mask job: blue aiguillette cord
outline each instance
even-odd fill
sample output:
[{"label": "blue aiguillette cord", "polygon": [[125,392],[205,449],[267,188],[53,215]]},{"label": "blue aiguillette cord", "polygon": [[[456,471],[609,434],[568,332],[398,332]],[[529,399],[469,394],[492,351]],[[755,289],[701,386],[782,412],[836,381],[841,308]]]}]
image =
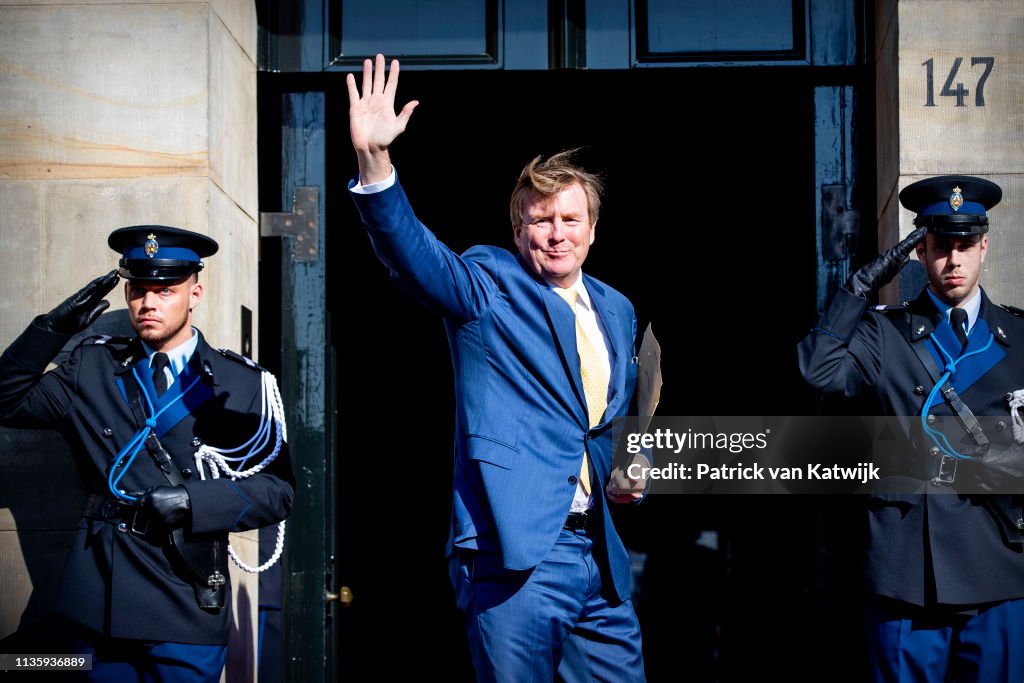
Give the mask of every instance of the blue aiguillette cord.
[{"label": "blue aiguillette cord", "polygon": [[923,430],[940,450],[949,456],[960,459],[972,459],[971,457],[958,452],[953,448],[944,434],[930,427],[927,423],[927,416],[940,389],[955,372],[959,363],[967,358],[984,352],[990,347],[995,337],[991,333],[985,346],[955,359],[946,351],[932,332],[929,336],[946,360],[945,373],[935,384],[923,406],[920,418]]},{"label": "blue aiguillette cord", "polygon": [[[196,377],[187,388],[160,410],[154,414],[154,407],[151,399],[136,372],[134,367],[132,372],[148,407],[148,413],[153,415],[145,421],[145,426],[137,432],[115,457],[114,463],[108,475],[108,487],[111,493],[119,499],[136,502],[139,498],[120,492],[118,484],[130,467],[149,435],[156,426],[158,417],[184,397],[195,385],[201,377]],[[126,456],[128,461],[123,462]]]}]

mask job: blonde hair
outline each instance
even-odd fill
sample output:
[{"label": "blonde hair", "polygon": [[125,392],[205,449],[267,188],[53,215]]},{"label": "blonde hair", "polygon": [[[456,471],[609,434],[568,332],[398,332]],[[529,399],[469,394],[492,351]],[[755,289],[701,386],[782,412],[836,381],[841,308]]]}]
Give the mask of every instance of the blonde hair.
[{"label": "blonde hair", "polygon": [[517,181],[510,200],[510,216],[513,227],[520,228],[523,222],[523,207],[530,196],[535,195],[543,199],[551,198],[566,188],[577,183],[582,187],[587,198],[588,214],[591,224],[595,224],[598,218],[604,184],[599,176],[586,171],[575,162],[575,156],[579,148],[560,152],[544,159],[543,155],[538,155],[524,167]]}]

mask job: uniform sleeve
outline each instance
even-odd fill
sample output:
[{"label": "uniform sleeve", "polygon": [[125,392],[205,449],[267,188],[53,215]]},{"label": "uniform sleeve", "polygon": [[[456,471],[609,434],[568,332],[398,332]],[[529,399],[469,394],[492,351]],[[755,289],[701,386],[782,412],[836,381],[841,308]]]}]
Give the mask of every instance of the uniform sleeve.
[{"label": "uniform sleeve", "polygon": [[[251,476],[233,481],[221,473],[221,478],[190,481],[183,483],[189,494],[192,513],[192,533],[201,533],[244,531],[274,524],[286,518],[291,509],[294,492],[294,479],[287,442],[282,442],[278,455],[266,468]],[[273,437],[261,453],[252,457],[245,466],[252,468],[262,462],[274,448]],[[250,415],[260,415],[262,398],[261,392],[257,390],[248,409]],[[248,439],[252,433],[237,434],[235,443],[241,443]]]},{"label": "uniform sleeve", "polygon": [[74,398],[78,372],[81,360],[82,346],[76,347],[67,362],[47,373],[46,368],[71,337],[53,333],[38,327],[33,323],[10,345],[0,358],[0,425],[15,428],[51,428],[57,426]]},{"label": "uniform sleeve", "polygon": [[866,314],[867,300],[841,288],[833,298],[816,326],[798,345],[798,361],[801,374],[812,387],[826,394],[839,394],[849,397],[855,396],[866,386],[873,386],[878,379],[884,350],[881,329],[877,315]]}]

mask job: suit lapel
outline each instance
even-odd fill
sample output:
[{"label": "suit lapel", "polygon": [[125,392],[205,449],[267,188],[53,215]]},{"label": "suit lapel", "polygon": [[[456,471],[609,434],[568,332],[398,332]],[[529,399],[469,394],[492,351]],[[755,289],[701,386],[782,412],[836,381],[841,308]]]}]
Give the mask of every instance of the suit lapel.
[{"label": "suit lapel", "polygon": [[584,275],[584,283],[590,296],[591,302],[599,319],[599,325],[603,325],[607,338],[610,367],[609,391],[607,403],[606,415],[612,415],[616,414],[614,403],[619,397],[624,384],[623,375],[624,371],[623,358],[620,347],[623,342],[617,333],[619,329],[619,323],[617,313],[609,305],[605,295],[605,288],[588,276]]},{"label": "suit lapel", "polygon": [[586,404],[583,390],[579,356],[576,345],[576,325],[574,316],[572,311],[560,297],[549,287],[538,284],[549,322],[561,356],[579,405],[585,408]]}]

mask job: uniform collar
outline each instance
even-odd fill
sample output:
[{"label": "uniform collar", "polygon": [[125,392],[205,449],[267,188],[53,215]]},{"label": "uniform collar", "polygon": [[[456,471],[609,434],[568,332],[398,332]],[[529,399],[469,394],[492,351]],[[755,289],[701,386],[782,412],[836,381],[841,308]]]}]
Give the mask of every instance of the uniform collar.
[{"label": "uniform collar", "polygon": [[[973,297],[961,307],[968,314],[967,331],[969,332],[976,322],[980,312],[982,299],[980,287]],[[939,299],[928,287],[925,291],[935,306],[942,314],[944,318],[949,318],[951,312],[953,307]]]},{"label": "uniform collar", "polygon": [[[185,342],[169,350],[163,351],[167,356],[172,372],[175,376],[179,375],[187,364],[195,351],[200,337],[198,331],[193,326],[191,337]],[[156,351],[140,340],[141,345],[148,360],[151,361]]]},{"label": "uniform collar", "polygon": [[[948,313],[939,308],[927,288],[915,300],[909,303],[910,319],[909,338],[913,343],[929,336],[936,327],[942,323]],[[992,304],[983,288],[979,288],[979,293],[975,298],[978,309],[975,319],[984,319],[995,339],[1004,346],[1010,345],[1011,340],[1006,316],[1011,315],[1006,313],[998,306]]]}]

